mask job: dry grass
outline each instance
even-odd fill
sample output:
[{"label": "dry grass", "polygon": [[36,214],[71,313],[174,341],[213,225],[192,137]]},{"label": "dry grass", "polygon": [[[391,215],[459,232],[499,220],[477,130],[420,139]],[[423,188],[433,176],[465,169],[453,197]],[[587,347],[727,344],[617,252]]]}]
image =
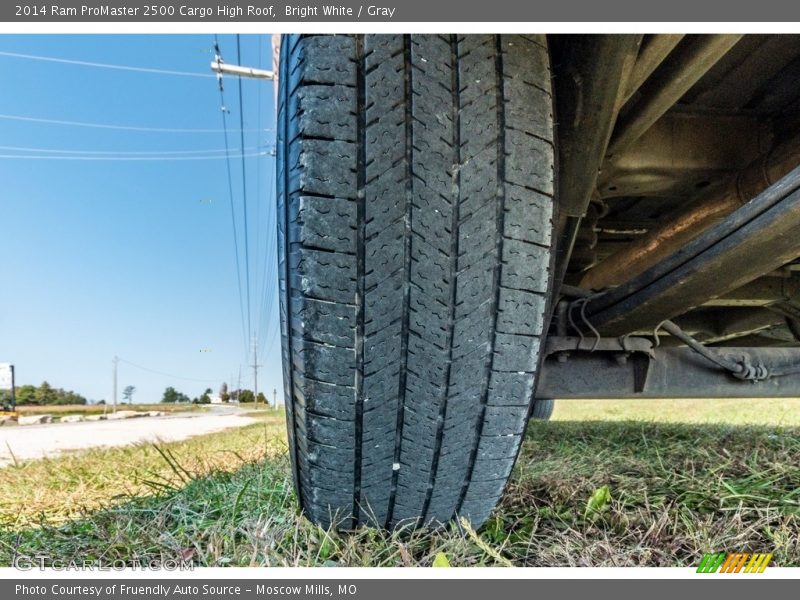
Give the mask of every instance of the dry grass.
[{"label": "dry grass", "polygon": [[[112,411],[112,405],[95,405],[49,405],[45,406],[31,405],[18,406],[17,411],[22,415],[29,416],[33,415],[50,414],[59,417],[70,415],[88,415],[101,414]],[[205,406],[190,404],[119,404],[117,410],[149,411],[156,410],[166,412],[189,412],[205,410]]]},{"label": "dry grass", "polygon": [[552,421],[624,421],[633,419],[646,422],[708,424],[790,426],[800,426],[800,398],[765,399],[761,398],[734,399],[673,399],[651,400],[564,400],[556,402],[552,417]]},{"label": "dry grass", "polygon": [[282,413],[264,417],[263,422],[236,430],[229,430],[160,445],[143,444],[107,449],[97,449],[65,453],[57,457],[22,462],[17,466],[0,469],[0,525],[19,529],[45,522],[55,524],[82,517],[96,510],[125,499],[148,496],[167,490],[177,489],[198,478],[237,470],[243,465],[282,456],[285,452],[285,428]]},{"label": "dry grass", "polygon": [[[800,525],[800,429],[773,424],[656,423],[642,410],[642,421],[567,420],[567,410],[589,417],[591,405],[558,406],[558,422],[532,423],[518,464],[504,500],[489,522],[476,532],[467,526],[452,525],[433,531],[384,532],[368,529],[344,533],[323,531],[299,516],[292,489],[280,415],[264,414],[260,424],[161,446],[160,452],[149,446],[92,452],[1,469],[0,564],[9,564],[14,553],[45,554],[61,560],[95,557],[117,560],[188,557],[198,565],[268,565],[428,566],[442,552],[453,566],[503,565],[534,566],[593,565],[695,566],[705,551],[773,551],[775,565],[800,566],[797,532]],[[702,414],[687,412],[682,419],[706,419]],[[594,409],[601,414],[613,406],[597,404]],[[769,411],[771,401],[759,401],[763,413]]]}]

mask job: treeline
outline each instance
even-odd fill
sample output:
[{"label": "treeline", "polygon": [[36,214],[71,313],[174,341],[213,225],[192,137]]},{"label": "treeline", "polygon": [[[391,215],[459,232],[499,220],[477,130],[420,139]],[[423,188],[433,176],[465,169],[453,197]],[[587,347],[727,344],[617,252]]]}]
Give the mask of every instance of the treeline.
[{"label": "treeline", "polygon": [[[248,389],[235,390],[230,393],[232,403],[233,402],[252,403],[255,399],[255,395],[253,391]],[[259,391],[258,398],[258,403],[267,403],[267,399],[263,393]]]},{"label": "treeline", "polygon": [[[16,389],[16,402],[18,406],[29,405],[83,405],[87,404],[87,399],[76,392],[52,387],[48,382],[44,381],[39,386],[29,385],[22,385]],[[10,390],[0,390],[0,404],[5,405],[10,403],[11,395]]]},{"label": "treeline", "polygon": [[[211,404],[212,388],[208,388],[199,396],[192,398],[170,386],[165,389],[161,402],[171,404],[178,403]],[[255,401],[255,395],[253,391],[247,389],[228,391],[227,383],[223,383],[218,394],[220,400],[224,403],[234,402],[251,403]],[[267,399],[263,393],[259,392],[257,400],[261,403],[266,403]]]},{"label": "treeline", "polygon": [[210,404],[211,402],[212,389],[208,388],[199,396],[192,398],[170,386],[165,389],[161,402],[164,403],[181,403],[204,404]]},{"label": "treeline", "polygon": [[210,404],[211,402],[212,389],[208,388],[199,396],[192,398],[170,386],[165,389],[161,402],[173,404],[174,403]]}]

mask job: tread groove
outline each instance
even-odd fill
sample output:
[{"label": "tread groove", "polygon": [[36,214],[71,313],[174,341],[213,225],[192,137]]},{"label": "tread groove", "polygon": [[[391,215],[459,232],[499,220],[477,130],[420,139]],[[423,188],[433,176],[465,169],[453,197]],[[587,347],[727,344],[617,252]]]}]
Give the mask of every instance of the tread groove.
[{"label": "tread groove", "polygon": [[[400,351],[401,361],[398,382],[398,395],[395,431],[393,466],[400,463],[403,435],[403,429],[408,366],[408,347],[410,323],[410,295],[411,261],[413,190],[413,160],[414,156],[413,133],[413,75],[411,51],[411,35],[403,35],[405,106],[405,150],[406,170],[405,201],[404,262],[404,277],[402,319],[400,338]],[[389,528],[393,524],[394,509],[396,501],[399,470],[393,468],[385,527]]]}]

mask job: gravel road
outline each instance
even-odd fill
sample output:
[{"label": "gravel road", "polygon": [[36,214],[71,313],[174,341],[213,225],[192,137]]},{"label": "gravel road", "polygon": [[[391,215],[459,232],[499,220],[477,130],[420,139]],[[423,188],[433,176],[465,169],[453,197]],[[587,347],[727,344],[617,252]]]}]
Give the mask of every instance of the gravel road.
[{"label": "gravel road", "polygon": [[55,456],[63,451],[102,447],[121,446],[144,442],[173,441],[255,423],[255,419],[239,415],[237,408],[215,407],[209,412],[173,414],[160,417],[144,417],[119,420],[20,426],[0,426],[0,469],[15,461]]}]

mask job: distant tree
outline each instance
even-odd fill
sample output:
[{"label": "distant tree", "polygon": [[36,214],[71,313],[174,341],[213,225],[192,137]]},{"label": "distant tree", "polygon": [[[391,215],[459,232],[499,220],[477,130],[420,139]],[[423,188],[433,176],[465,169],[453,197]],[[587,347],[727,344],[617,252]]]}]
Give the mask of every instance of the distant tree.
[{"label": "distant tree", "polygon": [[193,401],[194,403],[199,404],[210,404],[211,400],[210,397],[213,392],[211,388],[207,388],[200,396]]},{"label": "distant tree", "polygon": [[62,390],[64,389],[60,389],[53,390],[54,399],[50,404],[63,405],[84,405],[88,403],[86,398],[72,391]]},{"label": "distant tree", "polygon": [[162,398],[161,403],[186,403],[190,402],[189,397],[182,393],[177,391],[172,387],[167,387],[164,392]]},{"label": "distant tree", "polygon": [[105,405],[106,403],[106,402],[103,398],[96,403],[98,405]]},{"label": "distant tree", "polygon": [[239,402],[244,403],[253,403],[255,399],[255,394],[250,390],[244,389],[239,391],[239,395],[238,396]]},{"label": "distant tree", "polygon": [[132,403],[132,397],[136,390],[136,386],[129,385],[124,388],[123,393],[123,399],[126,399],[129,405]]},{"label": "distant tree", "polygon": [[35,405],[39,403],[36,394],[37,388],[32,385],[28,384],[17,387],[16,392],[17,405]]},{"label": "distant tree", "polygon": [[164,403],[176,403],[180,402],[180,398],[181,394],[175,390],[172,386],[166,388],[163,394],[161,402]]},{"label": "distant tree", "polygon": [[259,392],[258,395],[258,402],[261,403],[267,404],[267,399],[263,393],[264,392]]},{"label": "distant tree", "polygon": [[223,382],[220,388],[219,394],[220,398],[223,403],[229,403],[231,398],[228,389],[227,383]]},{"label": "distant tree", "polygon": [[56,392],[47,381],[43,381],[39,387],[35,391],[36,404],[41,405],[45,405],[56,404],[57,396]]}]

